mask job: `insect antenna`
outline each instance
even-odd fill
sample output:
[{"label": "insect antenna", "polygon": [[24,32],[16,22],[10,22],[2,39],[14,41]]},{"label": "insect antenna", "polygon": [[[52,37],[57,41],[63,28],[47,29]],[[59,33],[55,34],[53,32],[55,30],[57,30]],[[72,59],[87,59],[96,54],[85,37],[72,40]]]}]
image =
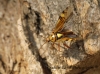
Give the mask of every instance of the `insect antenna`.
[{"label": "insect antenna", "polygon": [[40,49],[42,49],[43,45],[49,41],[45,41],[41,46]]},{"label": "insect antenna", "polygon": [[43,43],[39,49],[42,49],[43,45],[49,41],[47,39],[49,38],[46,39],[46,37],[41,36],[45,39],[47,40]]},{"label": "insect antenna", "polygon": [[[40,51],[43,47],[48,41],[49,40],[45,40],[41,46],[40,44],[39,53]],[[44,50],[43,53],[40,53],[41,55],[45,53],[46,50]],[[41,36],[45,39],[47,38],[45,37]]]}]

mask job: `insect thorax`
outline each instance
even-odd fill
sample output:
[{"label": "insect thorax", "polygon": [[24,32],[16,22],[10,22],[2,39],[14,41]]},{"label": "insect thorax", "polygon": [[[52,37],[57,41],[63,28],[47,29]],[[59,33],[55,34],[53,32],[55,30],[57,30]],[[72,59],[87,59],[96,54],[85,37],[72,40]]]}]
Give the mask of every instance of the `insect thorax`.
[{"label": "insect thorax", "polygon": [[47,40],[53,42],[55,42],[63,36],[63,34],[59,33],[52,33],[48,38]]}]

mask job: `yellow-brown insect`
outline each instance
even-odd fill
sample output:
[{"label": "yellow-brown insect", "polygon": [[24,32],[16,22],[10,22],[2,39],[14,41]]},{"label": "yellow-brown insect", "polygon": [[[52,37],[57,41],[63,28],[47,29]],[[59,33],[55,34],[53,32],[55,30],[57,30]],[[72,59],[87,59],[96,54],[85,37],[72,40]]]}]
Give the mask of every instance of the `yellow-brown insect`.
[{"label": "yellow-brown insect", "polygon": [[[56,25],[51,34],[48,38],[47,36],[47,41],[50,42],[50,41],[54,43],[55,42],[61,42],[70,40],[74,40],[75,38],[75,34],[71,31],[64,31],[63,28],[65,22],[69,20],[68,19],[73,15],[73,10],[72,6],[70,6],[66,8],[61,14]],[[73,36],[74,34],[74,38]]]}]

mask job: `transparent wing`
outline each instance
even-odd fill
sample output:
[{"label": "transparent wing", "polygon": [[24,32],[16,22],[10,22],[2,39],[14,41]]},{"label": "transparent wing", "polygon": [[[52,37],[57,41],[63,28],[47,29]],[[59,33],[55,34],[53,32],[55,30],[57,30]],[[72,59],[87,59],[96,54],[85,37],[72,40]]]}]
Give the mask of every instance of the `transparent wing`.
[{"label": "transparent wing", "polygon": [[68,22],[69,17],[71,17],[73,13],[73,8],[74,7],[70,6],[68,7],[62,12],[60,16],[54,29],[53,30],[54,34],[55,33],[62,29],[64,24],[67,19]]}]

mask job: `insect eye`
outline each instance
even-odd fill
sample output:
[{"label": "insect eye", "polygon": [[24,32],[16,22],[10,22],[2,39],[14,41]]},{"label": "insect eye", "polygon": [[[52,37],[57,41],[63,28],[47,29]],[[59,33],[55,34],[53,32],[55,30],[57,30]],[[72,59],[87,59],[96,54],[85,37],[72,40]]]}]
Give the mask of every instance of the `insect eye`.
[{"label": "insect eye", "polygon": [[55,35],[53,35],[55,34],[51,35],[51,41],[54,42],[55,40]]}]

